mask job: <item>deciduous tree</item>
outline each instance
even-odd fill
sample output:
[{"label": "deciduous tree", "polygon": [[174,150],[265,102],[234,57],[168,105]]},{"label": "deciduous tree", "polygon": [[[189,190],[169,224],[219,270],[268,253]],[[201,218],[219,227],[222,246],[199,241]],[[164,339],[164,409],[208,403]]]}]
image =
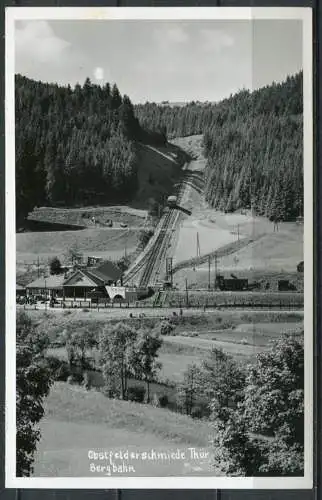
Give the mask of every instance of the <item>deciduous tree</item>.
[{"label": "deciduous tree", "polygon": [[211,406],[214,425],[213,444],[216,462],[226,474],[256,476],[299,476],[304,474],[304,355],[303,337],[296,335],[286,335],[274,342],[268,352],[258,354],[254,365],[248,366],[244,390],[244,397],[238,401],[236,406],[223,413],[218,406],[218,402],[215,398]]},{"label": "deciduous tree", "polygon": [[58,275],[62,273],[63,271],[60,260],[59,261],[58,257],[54,257],[50,262],[50,274],[53,275]]},{"label": "deciduous tree", "polygon": [[147,390],[147,402],[150,402],[150,384],[161,367],[161,363],[157,362],[158,352],[163,342],[158,333],[141,329],[138,333],[133,349],[130,361],[131,365],[131,369],[135,377],[143,380],[146,382]]},{"label": "deciduous tree", "polygon": [[100,338],[99,346],[102,370],[105,382],[106,391],[110,396],[114,396],[126,399],[129,377],[132,372],[133,354],[133,350],[137,335],[136,331],[123,323],[119,323],[114,326],[106,326],[102,332]]}]

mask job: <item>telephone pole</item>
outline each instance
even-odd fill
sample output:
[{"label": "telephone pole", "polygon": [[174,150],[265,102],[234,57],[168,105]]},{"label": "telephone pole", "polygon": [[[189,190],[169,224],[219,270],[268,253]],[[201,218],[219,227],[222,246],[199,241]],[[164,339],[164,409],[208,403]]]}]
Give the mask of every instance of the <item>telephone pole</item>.
[{"label": "telephone pole", "polygon": [[185,280],[186,296],[186,303],[187,309],[189,305],[188,292],[188,286],[187,277]]},{"label": "telephone pole", "polygon": [[218,267],[218,260],[217,255],[216,253],[214,258],[215,262],[215,291],[217,287],[217,283]]},{"label": "telephone pole", "polygon": [[196,255],[197,253],[197,258],[200,257],[200,245],[199,238],[199,234],[197,231],[197,250]]},{"label": "telephone pole", "polygon": [[209,292],[211,288],[211,283],[210,278],[211,280],[211,259],[209,254],[208,259],[208,288]]}]

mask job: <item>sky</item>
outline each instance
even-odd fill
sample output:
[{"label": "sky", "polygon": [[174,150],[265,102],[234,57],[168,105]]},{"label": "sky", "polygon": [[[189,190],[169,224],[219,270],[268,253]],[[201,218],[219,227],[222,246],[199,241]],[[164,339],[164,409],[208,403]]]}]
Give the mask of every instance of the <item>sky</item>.
[{"label": "sky", "polygon": [[294,20],[240,20],[170,21],[90,20],[82,21],[58,20],[52,21],[39,20],[35,21],[15,21],[15,72],[42,81],[74,86],[77,82],[83,84],[87,76],[95,83],[116,82],[121,94],[127,94],[133,103],[152,102],[218,101],[245,88],[252,90],[274,82],[279,82],[302,69],[302,22]]}]

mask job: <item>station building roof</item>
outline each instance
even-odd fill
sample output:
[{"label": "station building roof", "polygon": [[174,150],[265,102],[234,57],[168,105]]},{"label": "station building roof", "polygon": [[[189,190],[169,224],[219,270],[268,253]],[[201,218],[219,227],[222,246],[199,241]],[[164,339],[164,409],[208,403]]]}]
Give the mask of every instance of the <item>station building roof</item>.
[{"label": "station building roof", "polygon": [[64,281],[65,281],[65,275],[64,274],[60,275],[51,275],[45,278],[46,277],[41,277],[26,285],[27,290],[28,289],[62,289]]}]

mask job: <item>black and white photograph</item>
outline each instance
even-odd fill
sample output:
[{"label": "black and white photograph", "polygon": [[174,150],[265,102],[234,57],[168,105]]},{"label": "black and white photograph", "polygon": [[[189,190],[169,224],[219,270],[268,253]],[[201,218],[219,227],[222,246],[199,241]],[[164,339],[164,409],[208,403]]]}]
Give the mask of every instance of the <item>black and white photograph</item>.
[{"label": "black and white photograph", "polygon": [[302,8],[8,8],[6,14],[6,432],[6,487],[30,488],[116,488],[312,488],[313,467],[313,261],[312,56],[311,9]]}]

